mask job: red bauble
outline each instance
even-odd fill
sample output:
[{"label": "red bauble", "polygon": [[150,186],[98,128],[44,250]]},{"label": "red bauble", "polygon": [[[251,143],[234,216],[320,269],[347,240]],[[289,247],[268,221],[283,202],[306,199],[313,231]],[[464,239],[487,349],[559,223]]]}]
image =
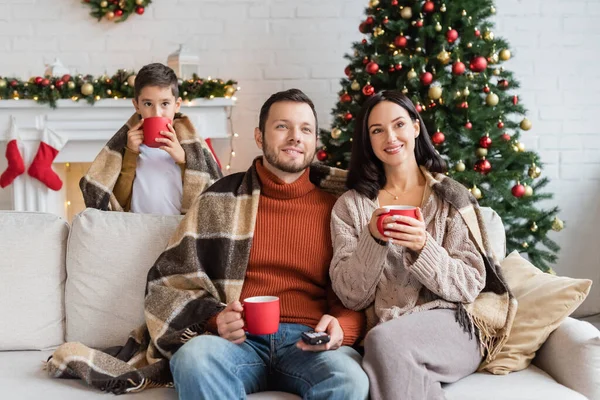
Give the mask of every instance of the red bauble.
[{"label": "red bauble", "polygon": [[468,102],[464,101],[466,102],[462,102],[459,106],[459,108],[466,109],[470,108],[469,107]]},{"label": "red bauble", "polygon": [[14,80],[12,81],[11,81],[10,85],[12,86],[10,87],[14,87],[18,86],[18,81]]},{"label": "red bauble", "polygon": [[466,125],[465,123],[465,128],[471,130],[472,128],[472,123],[469,121],[467,121]]},{"label": "red bauble", "polygon": [[361,43],[362,41],[362,44],[366,44],[369,42],[365,39],[362,39]]},{"label": "red bauble", "polygon": [[145,8],[141,6],[136,8],[136,12],[139,16],[140,15],[144,14],[145,10]]},{"label": "red bauble", "polygon": [[469,68],[474,72],[484,72],[487,67],[487,60],[482,56],[476,56],[471,60]]},{"label": "red bauble", "polygon": [[499,127],[497,128],[503,129],[504,127],[504,123],[501,121],[499,121],[497,125]]},{"label": "red bauble", "polygon": [[366,24],[371,25],[374,23],[374,18],[370,16],[365,20],[365,22]]},{"label": "red bauble", "polygon": [[368,33],[370,28],[369,25],[364,22],[359,25],[359,31],[364,34]]},{"label": "red bauble", "polygon": [[465,72],[466,68],[465,64],[459,61],[456,61],[452,66],[452,73],[455,75],[461,75]]},{"label": "red bauble", "polygon": [[50,80],[46,78],[47,79],[43,79],[41,83],[42,86],[48,86],[50,84]]},{"label": "red bauble", "polygon": [[366,96],[372,96],[375,92],[375,90],[373,86],[369,84],[366,84],[362,89],[363,94]]},{"label": "red bauble", "polygon": [[454,29],[450,29],[446,34],[446,36],[448,43],[453,43],[457,40],[459,36],[458,32]]},{"label": "red bauble", "polygon": [[123,14],[123,10],[119,9],[118,9],[114,11],[115,16],[117,17],[121,17]]},{"label": "red bauble", "polygon": [[350,78],[352,77],[352,73],[351,68],[350,66],[347,66],[344,71],[347,77]]},{"label": "red bauble", "polygon": [[65,83],[63,80],[57,80],[55,83],[56,88],[60,89]]},{"label": "red bauble", "polygon": [[395,68],[394,65],[390,65],[388,68],[388,72],[393,73],[391,72],[395,72]]},{"label": "red bauble", "polygon": [[376,63],[372,61],[366,65],[366,72],[367,72],[372,75],[376,74],[379,70],[379,65]]},{"label": "red bauble", "polygon": [[431,138],[433,143],[437,145],[438,145],[442,144],[445,140],[445,136],[442,132],[438,131],[434,133]]},{"label": "red bauble", "polygon": [[38,76],[39,77],[37,77],[34,79],[34,83],[38,85],[42,84],[43,78]]},{"label": "red bauble", "polygon": [[398,4],[398,0],[392,0],[391,3],[392,6],[397,6]]},{"label": "red bauble", "polygon": [[521,184],[514,185],[511,191],[513,196],[520,198],[525,194],[525,186]]},{"label": "red bauble", "polygon": [[481,32],[477,29],[476,28],[474,33],[476,37],[479,37],[481,34]]},{"label": "red bauble", "polygon": [[421,76],[421,80],[422,84],[427,86],[431,84],[433,81],[433,74],[432,74],[429,72],[424,72]]},{"label": "red bauble", "polygon": [[518,96],[516,95],[514,95],[512,101],[514,105],[517,105],[518,103]]},{"label": "red bauble", "polygon": [[397,36],[394,40],[394,44],[396,47],[400,47],[402,48],[406,47],[407,43],[407,40],[405,36]]},{"label": "red bauble", "polygon": [[382,21],[384,25],[389,23],[389,20],[387,16],[385,17],[384,17],[383,21]]},{"label": "red bauble", "polygon": [[350,112],[348,112],[344,115],[344,119],[347,121],[348,121],[352,120],[353,116]]},{"label": "red bauble", "polygon": [[422,105],[419,103],[418,103],[415,108],[416,108],[416,111],[420,113],[423,109]]},{"label": "red bauble", "polygon": [[490,92],[490,90],[489,86],[486,85],[483,89],[483,92],[486,93],[486,94]]},{"label": "red bauble", "polygon": [[352,98],[347,92],[340,97],[340,101],[343,103],[350,103],[352,100]]},{"label": "red bauble", "polygon": [[428,0],[423,4],[422,11],[425,13],[431,13],[435,11],[435,5],[433,2],[433,1]]},{"label": "red bauble", "polygon": [[403,64],[396,64],[395,67],[396,70],[399,71],[403,68],[402,65]]},{"label": "red bauble", "polygon": [[68,74],[66,74],[61,77],[61,79],[64,83],[65,81],[65,83],[70,81],[71,80],[71,76]]},{"label": "red bauble", "polygon": [[509,82],[507,80],[503,79],[498,81],[498,87],[502,88],[500,89],[504,89],[508,88],[509,84]]},{"label": "red bauble", "polygon": [[479,160],[475,163],[474,170],[483,174],[486,174],[490,172],[492,167],[490,162],[485,159],[481,159],[483,160]]},{"label": "red bauble", "polygon": [[488,136],[482,136],[479,141],[480,147],[487,149],[491,147],[492,143],[492,139]]},{"label": "red bauble", "polygon": [[367,65],[370,62],[368,57],[366,56],[365,56],[362,61],[363,63],[363,65]]},{"label": "red bauble", "polygon": [[511,136],[507,133],[506,132],[502,134],[502,137],[501,135],[502,140],[507,141],[507,142],[511,140]]},{"label": "red bauble", "polygon": [[416,27],[420,28],[423,27],[423,20],[421,19],[416,22]]},{"label": "red bauble", "polygon": [[318,160],[322,162],[326,160],[328,156],[326,152],[326,151],[322,150],[318,150],[316,156]]}]

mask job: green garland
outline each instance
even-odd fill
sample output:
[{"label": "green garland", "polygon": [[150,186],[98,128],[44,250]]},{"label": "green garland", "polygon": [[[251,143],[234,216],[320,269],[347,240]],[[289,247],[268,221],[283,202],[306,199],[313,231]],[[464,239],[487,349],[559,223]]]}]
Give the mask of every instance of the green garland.
[{"label": "green garland", "polygon": [[140,15],[144,14],[146,8],[151,2],[151,0],[82,0],[83,3],[93,8],[90,14],[99,21],[103,18],[117,22],[123,22],[133,13]]},{"label": "green garland", "polygon": [[[70,99],[74,101],[84,100],[93,105],[97,100],[110,98],[115,99],[134,98],[134,88],[135,72],[127,70],[118,70],[116,74],[111,77],[105,75],[96,78],[91,75],[79,75],[75,76],[65,75],[61,77],[33,77],[26,81],[8,77],[0,77],[0,99],[12,99],[16,100],[27,99],[35,100],[39,103],[48,103],[52,108],[56,108],[56,101],[62,99]],[[179,93],[184,101],[199,98],[213,98],[217,97],[232,98],[238,89],[236,81],[232,80],[224,81],[220,79],[202,79],[196,75],[191,79],[179,82]]]}]

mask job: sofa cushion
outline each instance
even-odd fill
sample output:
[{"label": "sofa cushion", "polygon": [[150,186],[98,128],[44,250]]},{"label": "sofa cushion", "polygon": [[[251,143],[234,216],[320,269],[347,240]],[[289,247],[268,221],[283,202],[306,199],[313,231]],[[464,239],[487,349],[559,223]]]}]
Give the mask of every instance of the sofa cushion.
[{"label": "sofa cushion", "polygon": [[504,374],[526,368],[534,357],[536,352],[543,344],[551,333],[582,303],[589,292],[592,282],[589,280],[560,277],[542,272],[514,251],[501,264],[503,274],[508,284],[519,304],[510,335],[505,345],[494,360],[482,366],[483,370],[497,374]]},{"label": "sofa cushion", "polygon": [[147,273],[166,246],[169,238],[181,220],[182,216],[166,216],[111,212],[105,212],[88,208],[74,219],[68,244],[67,265],[68,276],[65,295],[66,309],[66,340],[80,342],[95,348],[102,348],[124,344],[131,330],[144,323],[143,305]]},{"label": "sofa cushion", "polygon": [[63,303],[64,293],[66,244],[69,230],[68,223],[53,214],[26,212],[0,212],[0,275],[1,279],[0,302],[0,350],[42,349],[61,344],[64,340],[64,312]]}]

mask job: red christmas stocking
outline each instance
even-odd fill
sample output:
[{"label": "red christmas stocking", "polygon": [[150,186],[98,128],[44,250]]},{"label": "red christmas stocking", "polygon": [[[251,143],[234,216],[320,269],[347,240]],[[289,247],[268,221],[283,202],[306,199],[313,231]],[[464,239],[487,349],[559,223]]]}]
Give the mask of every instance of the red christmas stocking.
[{"label": "red christmas stocking", "polygon": [[5,155],[8,162],[8,167],[2,174],[0,177],[0,187],[5,188],[13,182],[15,178],[24,173],[25,167],[23,159],[18,146],[18,136],[15,124],[13,120],[11,125],[8,142]]},{"label": "red christmas stocking", "polygon": [[49,129],[45,129],[36,155],[28,170],[28,174],[42,182],[49,188],[56,191],[60,190],[63,183],[56,173],[51,168],[53,160],[66,143],[67,139],[53,131]]}]

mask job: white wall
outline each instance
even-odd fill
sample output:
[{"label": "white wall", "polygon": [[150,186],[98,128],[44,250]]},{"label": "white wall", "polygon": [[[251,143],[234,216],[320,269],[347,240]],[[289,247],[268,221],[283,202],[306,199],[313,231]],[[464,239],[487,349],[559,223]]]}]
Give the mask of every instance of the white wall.
[{"label": "white wall", "polygon": [[[361,36],[357,28],[368,0],[227,0],[217,1],[195,0],[155,0],[142,17],[134,16],[124,24],[98,23],[87,15],[88,8],[76,1],[38,0],[0,0],[0,75],[17,74],[24,78],[43,73],[43,64],[57,56],[74,71],[93,74],[112,73],[118,68],[138,68],[152,61],[165,62],[168,54],[184,42],[202,57],[201,75],[238,79],[242,88],[234,116],[235,127],[240,136],[235,143],[237,156],[233,164],[234,171],[246,169],[257,152],[252,136],[260,105],[272,92],[292,87],[301,88],[315,100],[321,122],[326,125],[330,119],[329,113],[337,98],[338,81],[346,64],[342,57]],[[594,279],[597,285],[584,310],[600,309],[600,200],[600,129],[596,124],[600,89],[600,74],[596,71],[600,57],[600,3],[596,0],[497,0],[497,34],[508,38],[515,56],[506,66],[515,72],[522,85],[520,98],[529,110],[534,129],[524,134],[523,141],[529,149],[538,151],[546,164],[543,173],[553,179],[550,189],[556,196],[552,204],[558,203],[569,228],[553,236],[563,247],[556,269],[559,273]],[[0,209],[9,207],[9,190],[0,191]],[[215,146],[226,162],[228,141],[222,141]],[[0,160],[0,172],[6,165],[3,156]]]}]

